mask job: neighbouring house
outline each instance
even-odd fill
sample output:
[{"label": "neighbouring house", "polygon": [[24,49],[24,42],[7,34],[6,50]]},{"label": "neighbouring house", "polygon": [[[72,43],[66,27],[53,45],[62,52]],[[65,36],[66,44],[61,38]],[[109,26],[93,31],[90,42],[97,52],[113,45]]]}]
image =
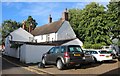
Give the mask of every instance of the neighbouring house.
[{"label": "neighbouring house", "polygon": [[66,8],[66,11],[63,12],[62,17],[60,20],[53,22],[52,23],[52,18],[50,14],[49,19],[49,23],[39,27],[37,27],[33,30],[30,26],[29,28],[29,32],[26,31],[26,27],[25,22],[24,20],[22,28],[20,28],[16,30],[11,33],[6,37],[5,46],[5,55],[11,56],[17,58],[19,58],[21,62],[28,63],[36,63],[41,61],[42,54],[48,51],[51,47],[59,45],[78,45],[82,46],[83,44],[76,36],[68,20],[68,12]]},{"label": "neighbouring house", "polygon": [[13,42],[11,45],[10,41],[24,42],[28,42],[31,40],[29,38],[34,36],[22,28],[20,28],[12,32],[6,37],[5,42],[5,55],[8,55],[14,57],[19,58],[20,47],[16,48],[13,48],[17,46],[16,43],[14,46]]}]

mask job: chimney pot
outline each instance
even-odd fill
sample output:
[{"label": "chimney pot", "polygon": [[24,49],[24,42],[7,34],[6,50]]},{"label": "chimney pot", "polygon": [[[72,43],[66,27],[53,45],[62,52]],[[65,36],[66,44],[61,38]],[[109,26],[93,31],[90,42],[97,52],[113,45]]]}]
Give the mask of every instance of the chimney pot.
[{"label": "chimney pot", "polygon": [[23,21],[22,24],[22,28],[26,30],[26,21]]},{"label": "chimney pot", "polygon": [[50,13],[49,17],[48,21],[49,19],[49,23],[53,22],[52,21],[52,18]]},{"label": "chimney pot", "polygon": [[67,8],[66,8],[62,15],[62,19],[64,22],[64,20],[68,21],[68,12]]}]

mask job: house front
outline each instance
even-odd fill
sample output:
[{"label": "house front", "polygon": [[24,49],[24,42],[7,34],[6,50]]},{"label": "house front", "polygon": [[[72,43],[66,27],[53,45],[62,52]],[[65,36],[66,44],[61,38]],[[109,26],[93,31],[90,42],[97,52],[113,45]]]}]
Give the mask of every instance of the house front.
[{"label": "house front", "polygon": [[50,16],[48,20],[49,20],[49,23],[39,27],[35,28],[31,33],[34,37],[35,40],[37,40],[37,42],[45,42],[54,41],[63,40],[76,38],[76,36],[69,22],[68,21],[68,11],[66,10],[67,11],[63,12],[62,18],[60,20],[53,22],[52,23],[52,18],[50,14]]},{"label": "house front", "polygon": [[20,28],[14,31],[7,36],[5,42],[5,55],[11,56],[17,58],[19,58],[21,62],[28,63],[36,63],[41,61],[42,54],[46,52],[51,48],[54,46],[61,45],[78,45],[82,46],[83,44],[76,36],[68,20],[68,13],[66,9],[65,13],[64,11],[62,17],[60,20],[53,22],[52,23],[52,18],[53,17],[49,16],[49,23],[39,27],[37,27],[33,30],[32,31],[30,26],[29,28],[29,32],[28,33],[25,29],[26,26],[24,22],[22,28]]}]

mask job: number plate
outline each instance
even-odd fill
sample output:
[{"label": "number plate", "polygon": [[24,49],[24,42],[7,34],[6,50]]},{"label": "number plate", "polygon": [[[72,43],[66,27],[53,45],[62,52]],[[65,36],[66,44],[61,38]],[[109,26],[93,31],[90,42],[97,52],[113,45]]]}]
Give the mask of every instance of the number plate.
[{"label": "number plate", "polygon": [[108,58],[110,56],[105,56]]},{"label": "number plate", "polygon": [[80,56],[80,54],[74,54],[74,56]]}]

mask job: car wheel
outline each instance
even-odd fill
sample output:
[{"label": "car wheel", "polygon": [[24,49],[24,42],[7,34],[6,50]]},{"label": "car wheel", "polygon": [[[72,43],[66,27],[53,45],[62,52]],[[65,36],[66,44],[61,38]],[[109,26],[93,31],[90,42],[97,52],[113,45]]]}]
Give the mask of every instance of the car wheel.
[{"label": "car wheel", "polygon": [[60,59],[58,60],[57,61],[57,68],[60,70],[62,70],[64,66],[62,61]]},{"label": "car wheel", "polygon": [[45,65],[46,64],[45,59],[44,57],[42,60],[43,65],[44,64]]},{"label": "car wheel", "polygon": [[118,61],[120,61],[120,58],[118,58]]},{"label": "car wheel", "polygon": [[96,64],[97,60],[94,56],[93,58],[93,59]]}]

